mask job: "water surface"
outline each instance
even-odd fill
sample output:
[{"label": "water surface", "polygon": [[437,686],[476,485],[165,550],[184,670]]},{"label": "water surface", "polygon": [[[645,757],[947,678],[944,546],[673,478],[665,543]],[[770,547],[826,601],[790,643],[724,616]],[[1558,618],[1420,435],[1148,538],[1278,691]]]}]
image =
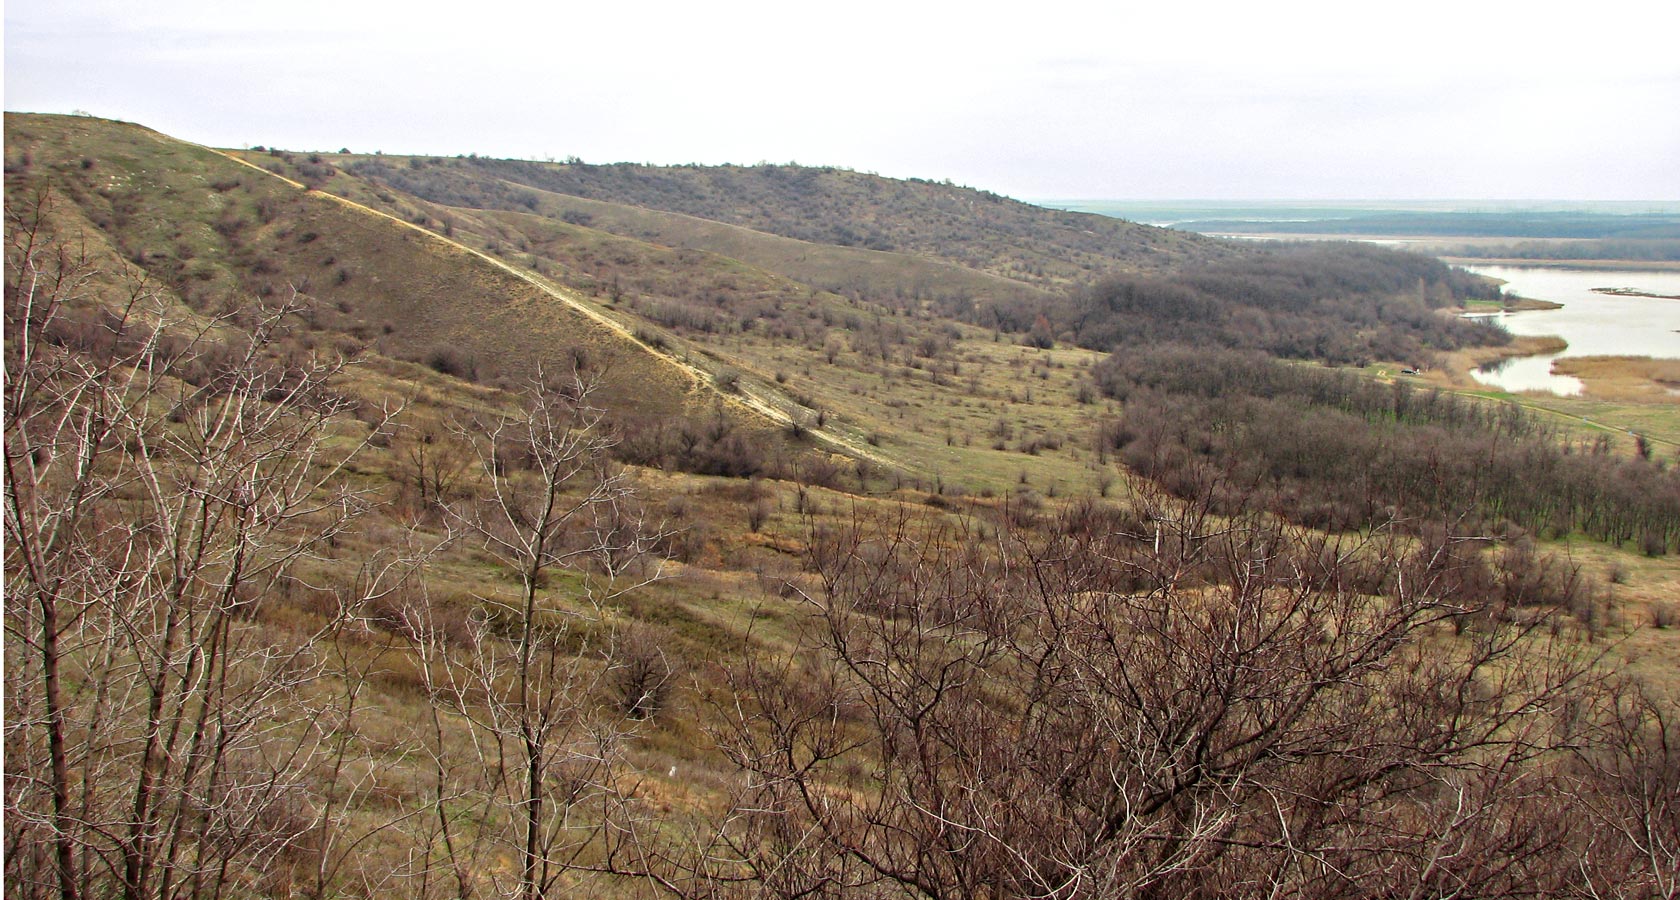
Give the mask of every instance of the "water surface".
[{"label": "water surface", "polygon": [[1514,359],[1472,372],[1477,381],[1509,391],[1542,390],[1565,395],[1579,394],[1583,385],[1576,378],[1551,373],[1552,361],[1565,357],[1624,355],[1680,359],[1680,300],[1607,295],[1593,292],[1593,288],[1631,288],[1649,293],[1680,295],[1680,271],[1594,270],[1511,266],[1465,266],[1470,271],[1504,280],[1506,293],[1566,304],[1562,309],[1496,314],[1489,317],[1515,335],[1558,335],[1570,344],[1562,353]]}]

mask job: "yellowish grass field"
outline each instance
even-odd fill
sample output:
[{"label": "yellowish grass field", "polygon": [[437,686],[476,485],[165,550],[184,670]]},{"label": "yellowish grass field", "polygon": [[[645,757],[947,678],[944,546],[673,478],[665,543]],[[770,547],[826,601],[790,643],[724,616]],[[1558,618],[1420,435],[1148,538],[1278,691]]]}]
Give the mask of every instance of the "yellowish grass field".
[{"label": "yellowish grass field", "polygon": [[1647,357],[1596,356],[1561,358],[1553,364],[1553,372],[1579,377],[1585,384],[1585,393],[1589,398],[1608,401],[1665,404],[1680,404],[1680,359],[1655,359]]}]

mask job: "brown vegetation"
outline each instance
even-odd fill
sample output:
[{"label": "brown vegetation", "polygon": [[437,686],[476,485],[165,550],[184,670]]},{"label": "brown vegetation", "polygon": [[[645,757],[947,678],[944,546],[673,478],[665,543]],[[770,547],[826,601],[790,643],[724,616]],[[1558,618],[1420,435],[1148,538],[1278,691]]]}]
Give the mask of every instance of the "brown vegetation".
[{"label": "brown vegetation", "polygon": [[1045,285],[1080,280],[1117,266],[1151,267],[1183,258],[1224,253],[1220,245],[1195,236],[1094,215],[1043,209],[983,191],[914,179],[902,181],[837,168],[789,165],[725,166],[670,166],[559,164],[480,158],[418,160],[419,166],[383,158],[362,158],[348,167],[351,173],[438,204],[510,211],[536,211],[546,192],[689,215],[816,244],[900,252],[942,258],[1019,281]]},{"label": "brown vegetation", "polygon": [[1596,399],[1653,403],[1680,403],[1680,360],[1639,357],[1563,357],[1553,363],[1553,372],[1574,376],[1583,380],[1585,394]]},{"label": "brown vegetation", "polygon": [[[1550,612],[1526,612],[1471,588],[1464,539],[1444,534],[1417,544],[1382,530],[1362,538],[1332,539],[1257,516],[1213,517],[1204,505],[1179,506],[1147,493],[1131,508],[1084,504],[1036,528],[896,515],[816,534],[811,553],[812,580],[799,588],[811,614],[798,652],[737,667],[721,700],[723,751],[749,776],[705,843],[654,855],[652,872],[676,894],[707,897],[738,887],[752,896],[1113,897],[1517,895],[1670,888],[1675,827],[1672,710],[1626,685],[1604,685]],[[1586,817],[1563,814],[1566,798],[1585,798]]]},{"label": "brown vegetation", "polygon": [[[1599,652],[1626,625],[1643,647],[1673,631],[1669,606],[1624,607],[1608,593],[1670,584],[1659,560],[1594,544],[1590,568],[1543,539],[1559,527],[1669,550],[1673,472],[1663,460],[1574,445],[1511,410],[1244,356],[1124,353],[1095,369],[1088,351],[1020,345],[919,304],[819,295],[705,254],[660,251],[551,226],[555,249],[624,275],[622,303],[675,312],[664,327],[613,309],[675,356],[708,352],[738,391],[784,391],[800,429],[756,429],[723,400],[673,396],[651,371],[575,338],[579,319],[488,318],[493,296],[535,288],[449,243],[288,188],[211,155],[137,159],[134,147],[57,156],[31,131],[27,180],[9,178],[5,294],[5,877],[8,896],[72,898],[677,896],[681,897],[1674,896],[1680,837],[1675,696]],[[926,477],[801,449],[812,431],[845,428],[887,453],[962,461]],[[1241,267],[1165,296],[1228,299]],[[323,186],[367,189],[327,159],[299,160]],[[1048,311],[1021,332],[1028,343],[1063,343]],[[474,344],[428,316],[487,322]],[[1159,466],[1140,479],[1112,464],[1131,456]],[[189,228],[203,199],[226,227]],[[1401,271],[1410,309],[1430,291]],[[509,365],[503,347],[539,349]]]},{"label": "brown vegetation", "polygon": [[1500,406],[1414,388],[1403,382],[1386,385],[1347,374],[1235,354],[1167,347],[1156,351],[1115,354],[1096,374],[1106,393],[1125,401],[1125,410],[1103,437],[1131,467],[1185,498],[1264,497],[1283,516],[1318,527],[1340,530],[1372,527],[1395,517],[1458,522],[1468,529],[1498,534],[1513,526],[1549,538],[1579,531],[1613,544],[1632,542],[1658,556],[1680,546],[1680,470],[1653,462],[1649,449],[1631,458],[1615,453],[1608,438],[1575,444],[1514,404]]}]

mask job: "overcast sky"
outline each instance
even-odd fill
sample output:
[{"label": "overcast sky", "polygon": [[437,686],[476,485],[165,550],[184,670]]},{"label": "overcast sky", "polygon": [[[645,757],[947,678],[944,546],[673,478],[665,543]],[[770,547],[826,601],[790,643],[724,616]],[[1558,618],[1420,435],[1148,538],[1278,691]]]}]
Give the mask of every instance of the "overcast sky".
[{"label": "overcast sky", "polygon": [[1352,2],[1107,3],[727,2],[451,2],[446,15],[420,3],[297,0],[276,4],[151,0],[6,0],[4,108],[120,117],[207,145],[319,149],[677,163],[792,161],[954,181],[1023,198],[1410,198],[1680,200],[1680,3],[1626,0],[1568,4],[1423,0],[1375,5]]}]

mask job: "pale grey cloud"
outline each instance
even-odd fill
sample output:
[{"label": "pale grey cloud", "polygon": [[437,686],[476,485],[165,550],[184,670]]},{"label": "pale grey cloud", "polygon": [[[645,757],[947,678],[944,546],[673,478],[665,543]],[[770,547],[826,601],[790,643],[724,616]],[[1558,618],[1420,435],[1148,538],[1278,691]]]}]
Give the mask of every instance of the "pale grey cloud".
[{"label": "pale grey cloud", "polygon": [[83,110],[138,121],[201,143],[502,155],[672,162],[790,160],[954,180],[1021,196],[1680,198],[1680,63],[1669,44],[1680,29],[1680,13],[1642,0],[1607,0],[1561,20],[1524,3],[1416,2],[1388,9],[1308,0],[1262,4],[948,4],[867,2],[816,6],[764,2],[607,4],[487,2],[431,8],[413,3],[300,0],[280,7],[183,1],[13,0],[6,5],[6,108],[53,111]]}]

